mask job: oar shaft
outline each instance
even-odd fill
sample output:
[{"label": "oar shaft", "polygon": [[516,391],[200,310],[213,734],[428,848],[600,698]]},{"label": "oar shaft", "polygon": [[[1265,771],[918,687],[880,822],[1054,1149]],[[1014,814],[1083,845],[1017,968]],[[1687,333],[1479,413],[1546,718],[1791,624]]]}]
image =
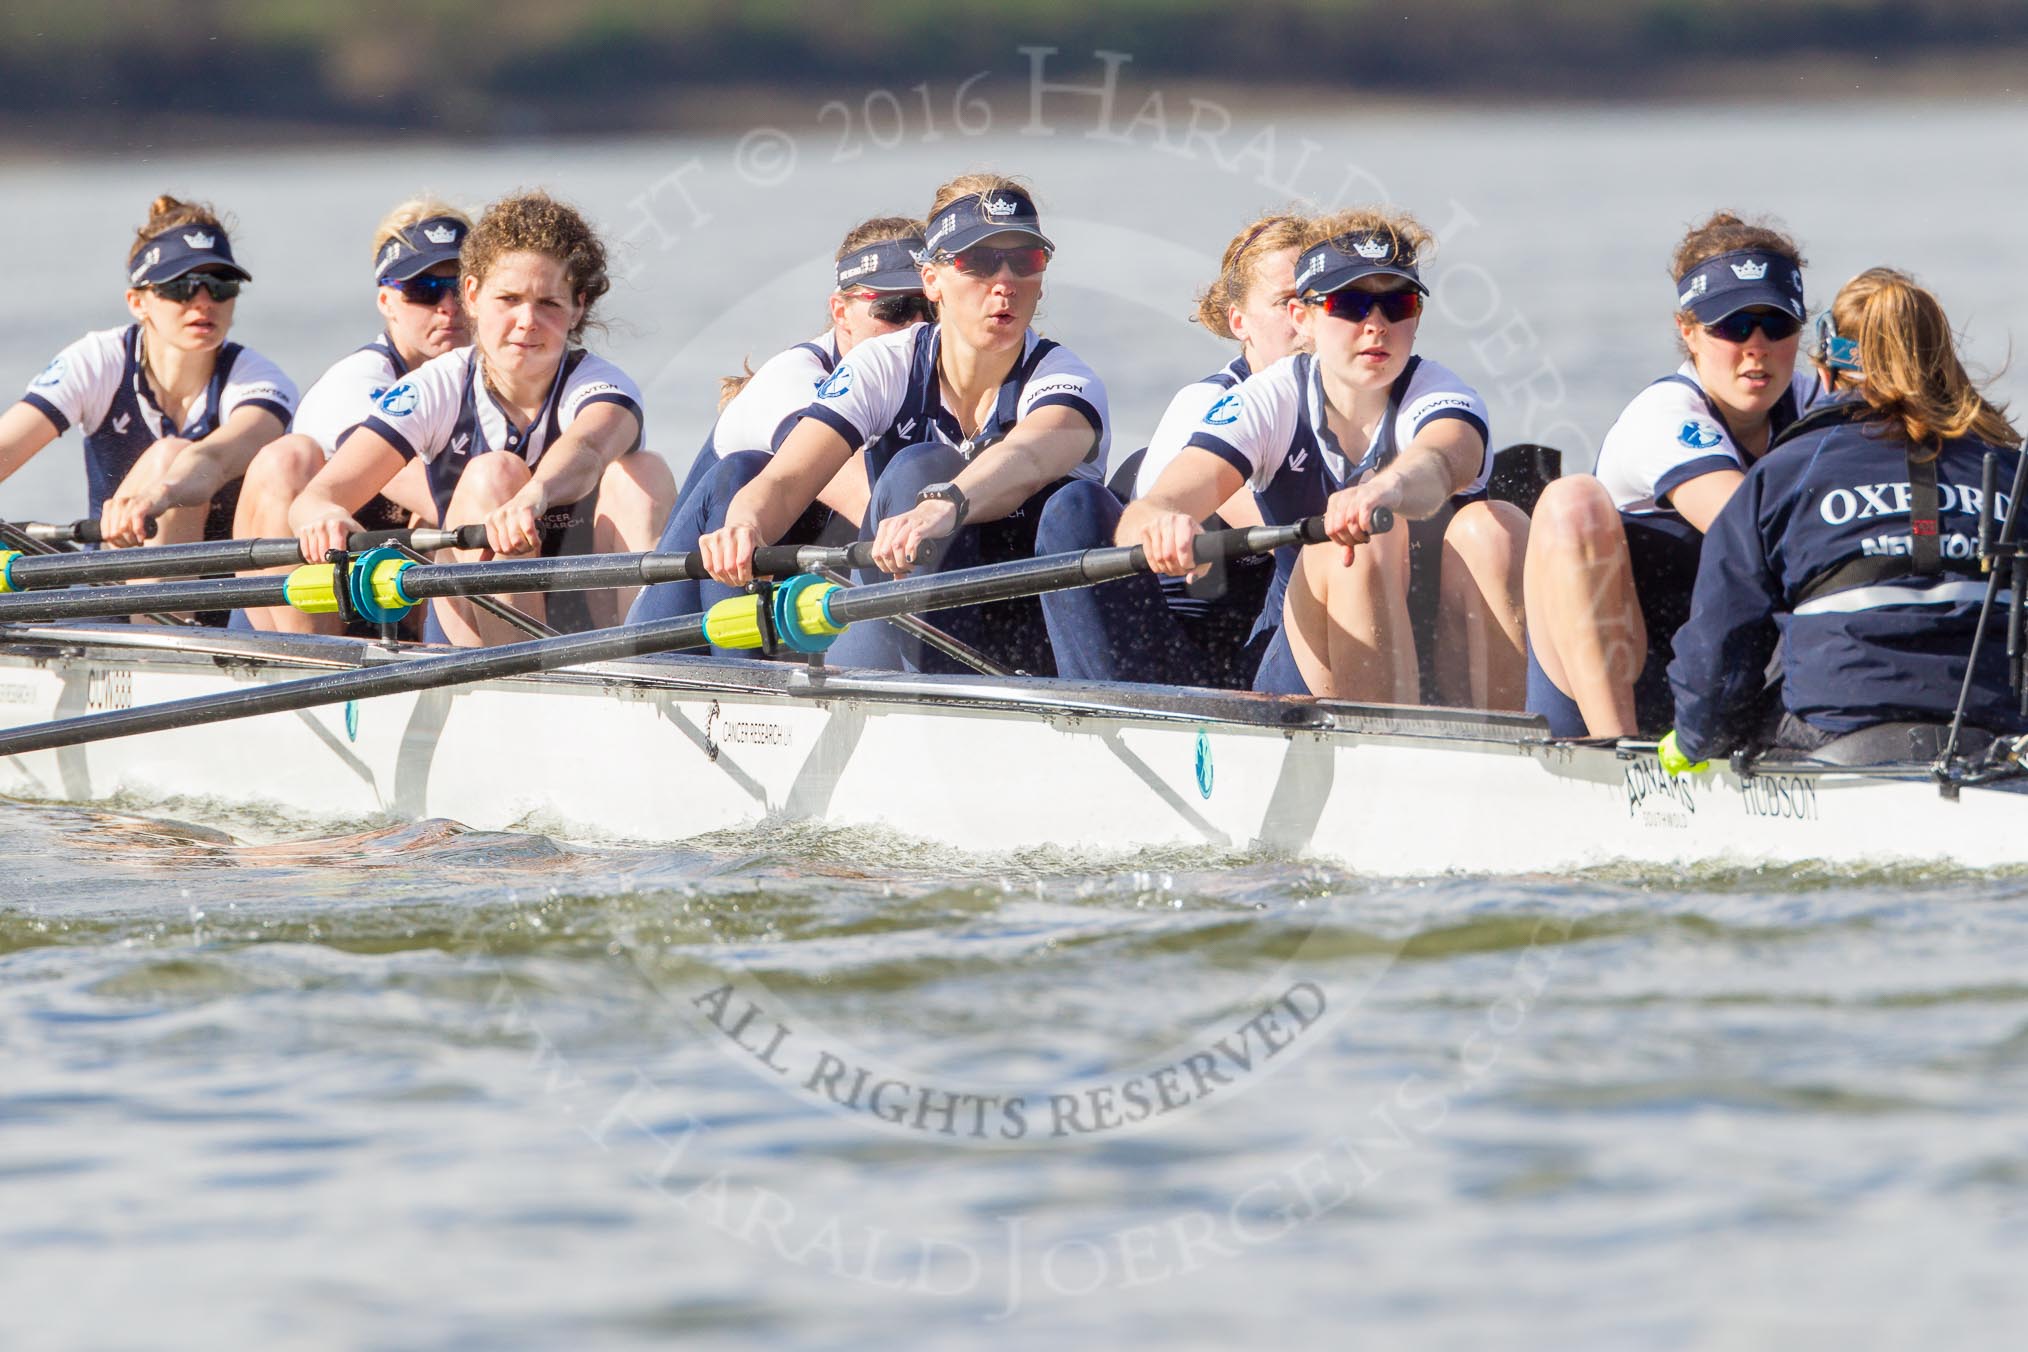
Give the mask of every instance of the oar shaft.
[{"label": "oar shaft", "polygon": [[[211,610],[289,605],[287,575],[211,578],[84,590],[55,587],[47,565],[69,565],[67,582],[116,581],[125,576],[148,576],[145,559],[123,572],[119,554],[161,554],[182,545],[114,554],[19,557],[11,563],[16,592],[0,595],[0,624],[113,617],[152,611]],[[700,555],[643,553],[514,558],[464,564],[418,564],[403,571],[400,588],[412,601],[463,596],[635,587],[707,577]],[[869,567],[870,544],[842,548],[771,546],[754,551],[755,574],[781,577],[822,567]],[[276,566],[299,561],[294,540],[228,542],[241,552],[234,556],[208,555],[201,563],[172,559],[168,573],[213,571],[220,568]],[[447,538],[451,532],[412,532],[412,547],[424,549],[471,543]],[[277,546],[273,554],[251,554],[248,546]],[[375,542],[360,535],[361,546]]]},{"label": "oar shaft", "polygon": [[284,604],[285,577],[266,576],[207,578],[133,586],[42,590],[0,595],[0,623],[28,623],[59,620],[117,617],[144,613],[194,610],[209,611]]},{"label": "oar shaft", "polygon": [[[259,688],[60,720],[0,733],[0,757],[241,717],[292,711],[354,700],[476,682],[707,645],[708,615],[692,615],[574,636],[534,640],[501,647],[395,661],[380,667],[293,680]],[[1100,583],[1147,571],[1139,545],[1028,559],[829,592],[820,599],[821,609],[835,625],[1012,599],[1067,587]],[[1210,533],[1201,549],[1227,555],[1256,551],[1285,534],[1287,543],[1322,538],[1321,521],[1313,518],[1292,526]]]},{"label": "oar shaft", "polygon": [[[631,554],[497,560],[485,563],[411,566],[402,573],[401,588],[414,601],[448,597],[637,586],[679,575],[691,556]],[[0,595],[0,624],[112,617],[145,611],[210,610],[289,605],[290,575],[209,578],[105,588],[52,590]]]},{"label": "oar shaft", "polygon": [[[42,589],[149,578],[192,577],[214,572],[284,567],[304,562],[296,539],[284,537],[203,542],[126,550],[106,550],[16,559],[8,575],[14,590]],[[484,527],[470,526],[453,531],[425,529],[358,532],[348,538],[348,548],[356,552],[386,544],[401,543],[424,553],[448,547],[481,548],[486,544]]]},{"label": "oar shaft", "polygon": [[0,757],[86,742],[170,730],[196,724],[298,710],[347,701],[469,683],[703,645],[704,617],[691,616],[561,638],[548,638],[448,655],[392,662],[384,666],[298,680],[214,696],[200,696],[127,710],[81,716],[0,734]]}]

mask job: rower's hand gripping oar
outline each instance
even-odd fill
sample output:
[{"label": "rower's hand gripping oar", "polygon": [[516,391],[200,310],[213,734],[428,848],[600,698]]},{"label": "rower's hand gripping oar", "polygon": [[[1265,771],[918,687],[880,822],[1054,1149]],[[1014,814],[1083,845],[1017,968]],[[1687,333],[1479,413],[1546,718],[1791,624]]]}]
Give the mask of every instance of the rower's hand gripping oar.
[{"label": "rower's hand gripping oar", "polygon": [[[47,543],[104,544],[104,538],[100,520],[96,518],[84,518],[66,524],[24,523],[20,529],[32,538]],[[150,515],[144,519],[147,537],[151,538],[158,532],[159,520]]]},{"label": "rower's hand gripping oar", "polygon": [[[374,667],[49,722],[0,733],[0,756],[229,720],[705,646],[757,648],[765,625],[773,629],[781,647],[819,653],[852,622],[1004,600],[1111,581],[1148,571],[1140,546],[1106,548],[1006,562],[847,589],[804,573],[770,590],[766,620],[757,614],[764,598],[753,593],[726,599],[703,613],[582,634],[391,662]],[[1201,562],[1324,540],[1322,519],[1313,517],[1292,525],[1206,533],[1195,545]],[[1374,530],[1385,530],[1393,521],[1374,512]]]}]

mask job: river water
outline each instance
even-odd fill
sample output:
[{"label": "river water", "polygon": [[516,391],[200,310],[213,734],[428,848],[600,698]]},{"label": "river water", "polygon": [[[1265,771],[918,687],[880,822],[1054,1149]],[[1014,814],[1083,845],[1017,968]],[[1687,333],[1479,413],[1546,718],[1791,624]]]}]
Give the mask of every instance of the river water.
[{"label": "river water", "polygon": [[[704,1345],[1280,1345],[1869,1348],[2018,1346],[2028,1208],[2028,890],[2017,876],[1933,873],[1717,872],[1372,882],[1313,862],[1247,854],[963,855],[881,835],[771,826],[650,849],[402,820],[296,822],[193,803],[0,804],[0,1329],[8,1346],[621,1347],[682,1338]],[[1779,212],[1806,243],[1814,298],[1871,262],[1905,264],[1938,288],[1979,361],[1999,370],[2025,296],[2013,190],[1990,166],[2026,129],[2019,111],[1955,103],[1704,109],[1402,111],[1278,117],[1168,93],[1158,115],[1136,95],[1096,129],[1092,100],[966,104],[937,84],[709,140],[134,155],[5,166],[13,228],[36,263],[11,275],[0,367],[24,381],[66,340],[119,319],[117,259],[147,197],[162,189],[209,195],[238,215],[250,287],[236,333],[306,381],[370,331],[364,238],[385,202],[424,187],[473,203],[520,184],[549,184],[627,237],[602,346],[647,388],[651,439],[680,464],[707,422],[711,377],[818,331],[830,243],[851,218],[921,205],[946,173],[986,164],[1030,174],[1059,245],[1044,319],[1110,382],[1121,442],[1138,445],[1171,389],[1223,359],[1182,317],[1232,227],[1261,206],[1390,192],[1446,236],[1421,345],[1487,390],[1498,440],[1561,444],[1580,466],[1622,402],[1671,363],[1666,256],[1683,222],[1721,203]],[[0,491],[8,516],[72,516],[82,495],[73,442],[59,442]]]}]

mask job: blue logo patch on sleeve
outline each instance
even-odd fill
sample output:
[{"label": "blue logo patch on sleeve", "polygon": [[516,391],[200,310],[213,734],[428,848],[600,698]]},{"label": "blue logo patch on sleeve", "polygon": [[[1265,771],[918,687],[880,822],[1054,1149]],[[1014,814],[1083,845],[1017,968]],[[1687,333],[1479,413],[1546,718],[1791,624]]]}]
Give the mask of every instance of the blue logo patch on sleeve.
[{"label": "blue logo patch on sleeve", "polygon": [[1203,420],[1208,425],[1228,425],[1238,420],[1242,404],[1238,394],[1226,394],[1208,410]]},{"label": "blue logo patch on sleeve", "polygon": [[404,382],[391,387],[379,400],[377,407],[383,412],[396,417],[406,417],[416,408],[418,401],[417,392],[412,383]]},{"label": "blue logo patch on sleeve", "polygon": [[33,381],[31,388],[52,388],[60,384],[66,369],[64,359],[59,356],[51,361]]},{"label": "blue logo patch on sleeve", "polygon": [[1702,450],[1717,446],[1723,439],[1724,433],[1715,424],[1694,419],[1683,423],[1677,435],[1677,440],[1686,447]]},{"label": "blue logo patch on sleeve", "polygon": [[819,398],[834,399],[842,396],[851,389],[851,368],[840,365],[817,389]]}]

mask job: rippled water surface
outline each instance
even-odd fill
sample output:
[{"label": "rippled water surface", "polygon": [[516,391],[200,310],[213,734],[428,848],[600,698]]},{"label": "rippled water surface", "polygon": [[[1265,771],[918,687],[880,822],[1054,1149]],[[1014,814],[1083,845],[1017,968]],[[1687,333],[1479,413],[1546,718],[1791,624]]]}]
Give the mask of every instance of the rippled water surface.
[{"label": "rippled water surface", "polygon": [[425,820],[356,832],[208,813],[208,823],[19,802],[1,806],[0,1033],[9,1072],[0,1088],[0,1324],[49,1345],[320,1343],[415,1346],[618,1346],[673,1336],[799,1347],[871,1342],[913,1329],[940,1346],[1130,1336],[1182,1345],[1252,1345],[1342,1327],[1384,1344],[1571,1346],[2011,1346],[2028,1191],[2028,886],[2021,877],[1738,873],[1376,884],[1296,860],[1186,853],[1115,858],[957,856],[891,838],[791,828],[699,839],[680,849],[600,849]]},{"label": "rippled water surface", "polygon": [[[876,835],[770,828],[642,850],[466,830],[450,821],[270,821],[194,803],[112,810],[0,802],[0,1346],[590,1348],[685,1340],[706,1345],[1724,1348],[2017,1347],[2028,1308],[2028,879],[1934,871],[1373,882],[1298,860],[1204,854],[979,858]],[[1589,111],[1449,109],[1242,120],[1218,151],[1181,143],[1189,91],[1170,91],[1167,135],[1024,134],[1025,107],[995,105],[988,130],[834,156],[835,122],[785,125],[801,155],[771,184],[727,140],[183,155],[9,167],[24,255],[60,264],[14,276],[0,359],[20,382],[83,329],[122,321],[116,260],[147,197],[164,189],[213,197],[239,214],[253,285],[235,331],[304,381],[370,334],[365,237],[388,200],[428,186],[472,202],[536,181],[587,204],[625,244],[603,345],[647,390],[651,441],[680,462],[703,436],[716,375],[817,331],[831,242],[853,217],[920,205],[943,176],[984,163],[1033,176],[1059,242],[1044,319],[1109,382],[1122,449],[1140,444],[1170,392],[1226,357],[1182,318],[1237,223],[1300,192],[1340,202],[1383,188],[1445,230],[1443,267],[1421,345],[1487,391],[1497,440],[1555,440],[1581,465],[1625,399],[1673,363],[1664,259],[1683,223],[1719,204],[1779,211],[1805,238],[1813,298],[1873,262],[1904,263],[1938,286],[1981,360],[2000,368],[2028,288],[2004,165],[2022,141],[2019,110],[1962,103]],[[71,517],[83,488],[71,440],[6,484],[4,513]],[[1884,191],[1873,167],[1913,164],[1944,191]],[[1812,164],[1862,146],[1866,173]]]}]

